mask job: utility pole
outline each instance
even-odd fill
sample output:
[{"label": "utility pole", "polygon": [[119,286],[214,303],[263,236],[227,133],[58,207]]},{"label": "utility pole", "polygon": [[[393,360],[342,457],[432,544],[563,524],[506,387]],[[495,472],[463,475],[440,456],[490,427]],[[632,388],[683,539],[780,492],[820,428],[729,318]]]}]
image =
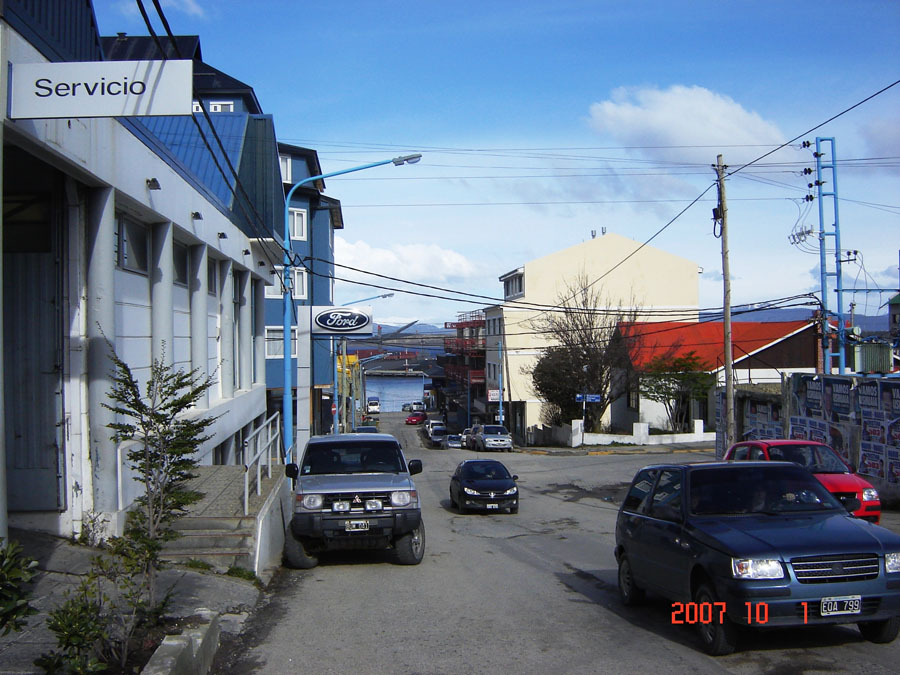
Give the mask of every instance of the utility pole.
[{"label": "utility pole", "polygon": [[725,451],[735,442],[734,386],[733,377],[731,315],[731,296],[730,273],[727,228],[727,207],[725,185],[725,171],[727,167],[723,162],[723,156],[719,154],[714,168],[717,174],[718,190],[718,205],[713,211],[714,221],[720,223],[720,235],[722,242],[723,280],[723,321],[724,343],[725,397],[725,422],[726,426],[725,443]]}]

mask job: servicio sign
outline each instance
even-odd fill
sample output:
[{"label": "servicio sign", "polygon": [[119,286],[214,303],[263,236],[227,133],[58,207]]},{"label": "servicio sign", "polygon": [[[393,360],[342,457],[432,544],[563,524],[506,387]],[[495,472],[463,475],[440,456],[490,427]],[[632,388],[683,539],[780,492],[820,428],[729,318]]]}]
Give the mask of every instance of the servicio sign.
[{"label": "servicio sign", "polygon": [[188,115],[192,113],[193,80],[191,60],[143,61],[64,62],[52,63],[17,63],[12,65],[11,86],[10,118],[53,118]]},{"label": "servicio sign", "polygon": [[334,306],[312,306],[311,333],[321,335],[372,335],[374,326],[371,306],[356,307]]}]

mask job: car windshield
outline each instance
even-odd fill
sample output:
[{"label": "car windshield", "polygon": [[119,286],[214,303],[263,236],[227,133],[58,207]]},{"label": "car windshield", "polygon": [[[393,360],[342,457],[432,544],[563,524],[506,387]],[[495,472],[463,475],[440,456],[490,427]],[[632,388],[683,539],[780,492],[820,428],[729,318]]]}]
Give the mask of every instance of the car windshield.
[{"label": "car windshield", "polygon": [[815,444],[789,444],[791,445],[769,446],[769,456],[770,460],[788,461],[796,463],[806,468],[813,473],[846,473],[849,469],[829,446]]},{"label": "car windshield", "polygon": [[504,426],[499,426],[491,425],[484,427],[483,432],[486,435],[508,435],[508,432]]},{"label": "car windshield", "polygon": [[354,442],[337,442],[315,445],[308,448],[303,460],[300,472],[304,475],[343,474],[358,473],[396,473],[406,470],[398,444],[390,441]]},{"label": "car windshield", "polygon": [[773,515],[787,513],[812,512],[844,508],[811,474],[798,467],[786,466],[755,466],[749,467],[745,466],[699,468],[690,472],[690,495],[691,513],[697,515],[727,515],[761,513]]},{"label": "car windshield", "polygon": [[498,462],[479,462],[464,465],[462,472],[462,478],[470,480],[498,480],[510,478],[510,474],[504,465]]}]

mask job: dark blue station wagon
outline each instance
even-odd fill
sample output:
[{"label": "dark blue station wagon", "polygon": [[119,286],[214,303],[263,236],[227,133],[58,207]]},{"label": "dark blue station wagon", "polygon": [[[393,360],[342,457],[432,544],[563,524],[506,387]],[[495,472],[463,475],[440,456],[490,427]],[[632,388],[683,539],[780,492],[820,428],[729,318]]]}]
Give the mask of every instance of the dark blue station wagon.
[{"label": "dark blue station wagon", "polygon": [[647,590],[672,600],[672,622],[696,624],[704,650],[713,655],[730,654],[737,646],[738,626],[758,628],[846,623],[856,623],[864,639],[880,643],[893,641],[900,630],[900,535],[848,514],[853,505],[840,504],[805,468],[786,462],[716,463],[648,466],[638,471],[618,514],[615,549],[620,597],[626,606],[636,604]]}]

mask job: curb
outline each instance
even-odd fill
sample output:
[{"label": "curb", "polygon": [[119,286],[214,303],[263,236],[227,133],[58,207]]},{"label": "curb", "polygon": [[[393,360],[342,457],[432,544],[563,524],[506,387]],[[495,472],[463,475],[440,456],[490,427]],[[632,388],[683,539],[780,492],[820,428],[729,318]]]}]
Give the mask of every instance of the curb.
[{"label": "curb", "polygon": [[209,622],[200,627],[186,630],[180,635],[167,635],[141,672],[146,675],[205,675],[210,669],[218,647],[220,631],[219,620],[219,613],[205,609],[201,609],[197,612]]}]

